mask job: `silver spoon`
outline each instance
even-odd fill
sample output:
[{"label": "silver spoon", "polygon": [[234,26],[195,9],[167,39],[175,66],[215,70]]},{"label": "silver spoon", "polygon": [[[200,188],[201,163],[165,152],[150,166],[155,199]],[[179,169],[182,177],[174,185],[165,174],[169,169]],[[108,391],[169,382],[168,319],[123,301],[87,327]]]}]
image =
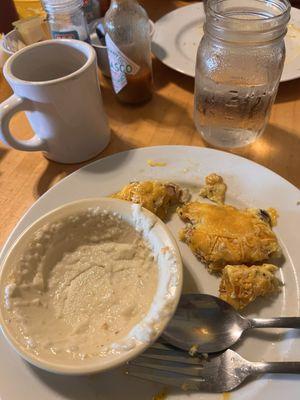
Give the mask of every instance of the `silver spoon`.
[{"label": "silver spoon", "polygon": [[249,329],[254,328],[274,327],[281,328],[300,328],[300,317],[286,317],[262,319],[248,319],[239,314],[233,307],[224,301],[214,296],[203,294],[186,294],[181,297],[176,313],[173,318],[165,330],[162,336],[166,341],[174,346],[184,350],[205,353],[212,353],[222,351],[230,347],[237,342],[243,333]]}]

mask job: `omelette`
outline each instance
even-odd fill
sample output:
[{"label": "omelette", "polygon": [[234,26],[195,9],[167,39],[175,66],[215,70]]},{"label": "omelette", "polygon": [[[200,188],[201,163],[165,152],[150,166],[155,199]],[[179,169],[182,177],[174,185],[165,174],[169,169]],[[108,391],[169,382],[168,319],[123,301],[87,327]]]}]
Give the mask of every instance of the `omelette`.
[{"label": "omelette", "polygon": [[189,200],[189,194],[187,190],[182,188],[177,184],[168,182],[166,183],[158,181],[143,181],[139,182],[132,182],[125,186],[118,192],[111,196],[112,197],[140,204],[144,207],[158,216],[159,218],[164,219],[167,217],[170,206],[181,204]]},{"label": "omelette", "polygon": [[279,257],[281,254],[281,250],[275,234],[272,230],[271,223],[271,218],[266,210],[254,209],[248,209],[240,210],[232,206],[226,205],[219,205],[196,202],[191,202],[185,204],[177,209],[178,214],[183,221],[187,223],[185,227],[181,230],[179,235],[181,240],[187,244],[198,259],[208,266],[209,270],[219,272],[228,264],[234,265],[260,263],[271,257]]},{"label": "omelette", "polygon": [[255,300],[257,297],[271,295],[279,292],[282,285],[278,278],[274,274],[278,268],[271,264],[264,264],[260,265],[255,265],[251,266],[241,265],[229,265],[225,266],[222,272],[222,277],[219,290],[220,294],[220,298],[231,304],[234,308],[238,310],[242,309]]}]

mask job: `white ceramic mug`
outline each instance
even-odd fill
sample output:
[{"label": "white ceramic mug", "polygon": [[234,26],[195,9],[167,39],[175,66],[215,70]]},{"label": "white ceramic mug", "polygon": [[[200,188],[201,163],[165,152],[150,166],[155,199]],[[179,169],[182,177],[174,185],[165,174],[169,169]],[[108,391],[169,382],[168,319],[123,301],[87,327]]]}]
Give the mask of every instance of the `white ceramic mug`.
[{"label": "white ceramic mug", "polygon": [[[4,75],[15,93],[0,105],[0,136],[6,144],[18,150],[31,151],[43,151],[46,157],[57,162],[68,163],[75,163],[87,160],[95,156],[107,146],[110,138],[110,133],[106,115],[104,111],[97,72],[96,55],[92,47],[84,42],[77,40],[57,39],[59,40],[49,40],[34,44],[19,51],[10,57],[4,65]],[[19,140],[12,135],[9,128],[9,122],[13,115],[20,111],[25,111],[35,134],[30,140]]]}]

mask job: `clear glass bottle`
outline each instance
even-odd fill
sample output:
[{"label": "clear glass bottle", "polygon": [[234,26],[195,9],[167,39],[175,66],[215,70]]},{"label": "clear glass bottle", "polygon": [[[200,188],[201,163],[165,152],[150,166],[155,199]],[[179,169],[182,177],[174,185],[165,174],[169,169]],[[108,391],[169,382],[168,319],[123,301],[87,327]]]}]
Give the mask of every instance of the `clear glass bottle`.
[{"label": "clear glass bottle", "polygon": [[275,99],[282,72],[285,56],[285,49],[284,40],[290,15],[290,3],[286,0],[224,0],[220,1],[208,0],[204,30],[204,34],[198,49],[196,67],[194,109],[194,119],[197,129],[206,141],[213,145],[220,147],[239,147],[253,142],[263,131],[268,121],[272,105]]},{"label": "clear glass bottle", "polygon": [[96,19],[100,18],[100,7],[99,0],[83,0],[83,8],[86,18],[87,23],[88,25],[93,21]]},{"label": "clear glass bottle", "polygon": [[146,11],[140,6],[136,0],[112,0],[111,5],[105,16],[105,29],[106,33],[105,37],[109,60],[113,86],[116,95],[120,101],[133,104],[144,102],[150,99],[152,95],[153,86],[151,52],[150,23]]},{"label": "clear glass bottle", "polygon": [[43,6],[47,14],[48,21],[50,28],[52,39],[62,38],[77,39],[89,42],[89,34],[85,15],[83,9],[83,0],[43,0]]}]

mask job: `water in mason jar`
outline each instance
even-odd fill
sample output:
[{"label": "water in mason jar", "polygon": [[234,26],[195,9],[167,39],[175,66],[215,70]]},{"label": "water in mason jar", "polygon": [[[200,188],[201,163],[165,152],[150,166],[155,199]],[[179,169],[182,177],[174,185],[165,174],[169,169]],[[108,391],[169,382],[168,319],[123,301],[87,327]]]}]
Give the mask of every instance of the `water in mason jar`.
[{"label": "water in mason jar", "polygon": [[224,84],[203,78],[196,92],[194,118],[197,129],[201,132],[205,140],[214,145],[220,147],[238,147],[247,145],[254,141],[263,131],[270,111],[270,106],[273,102],[277,90],[271,89],[266,85],[260,85],[252,86],[240,83]]}]

